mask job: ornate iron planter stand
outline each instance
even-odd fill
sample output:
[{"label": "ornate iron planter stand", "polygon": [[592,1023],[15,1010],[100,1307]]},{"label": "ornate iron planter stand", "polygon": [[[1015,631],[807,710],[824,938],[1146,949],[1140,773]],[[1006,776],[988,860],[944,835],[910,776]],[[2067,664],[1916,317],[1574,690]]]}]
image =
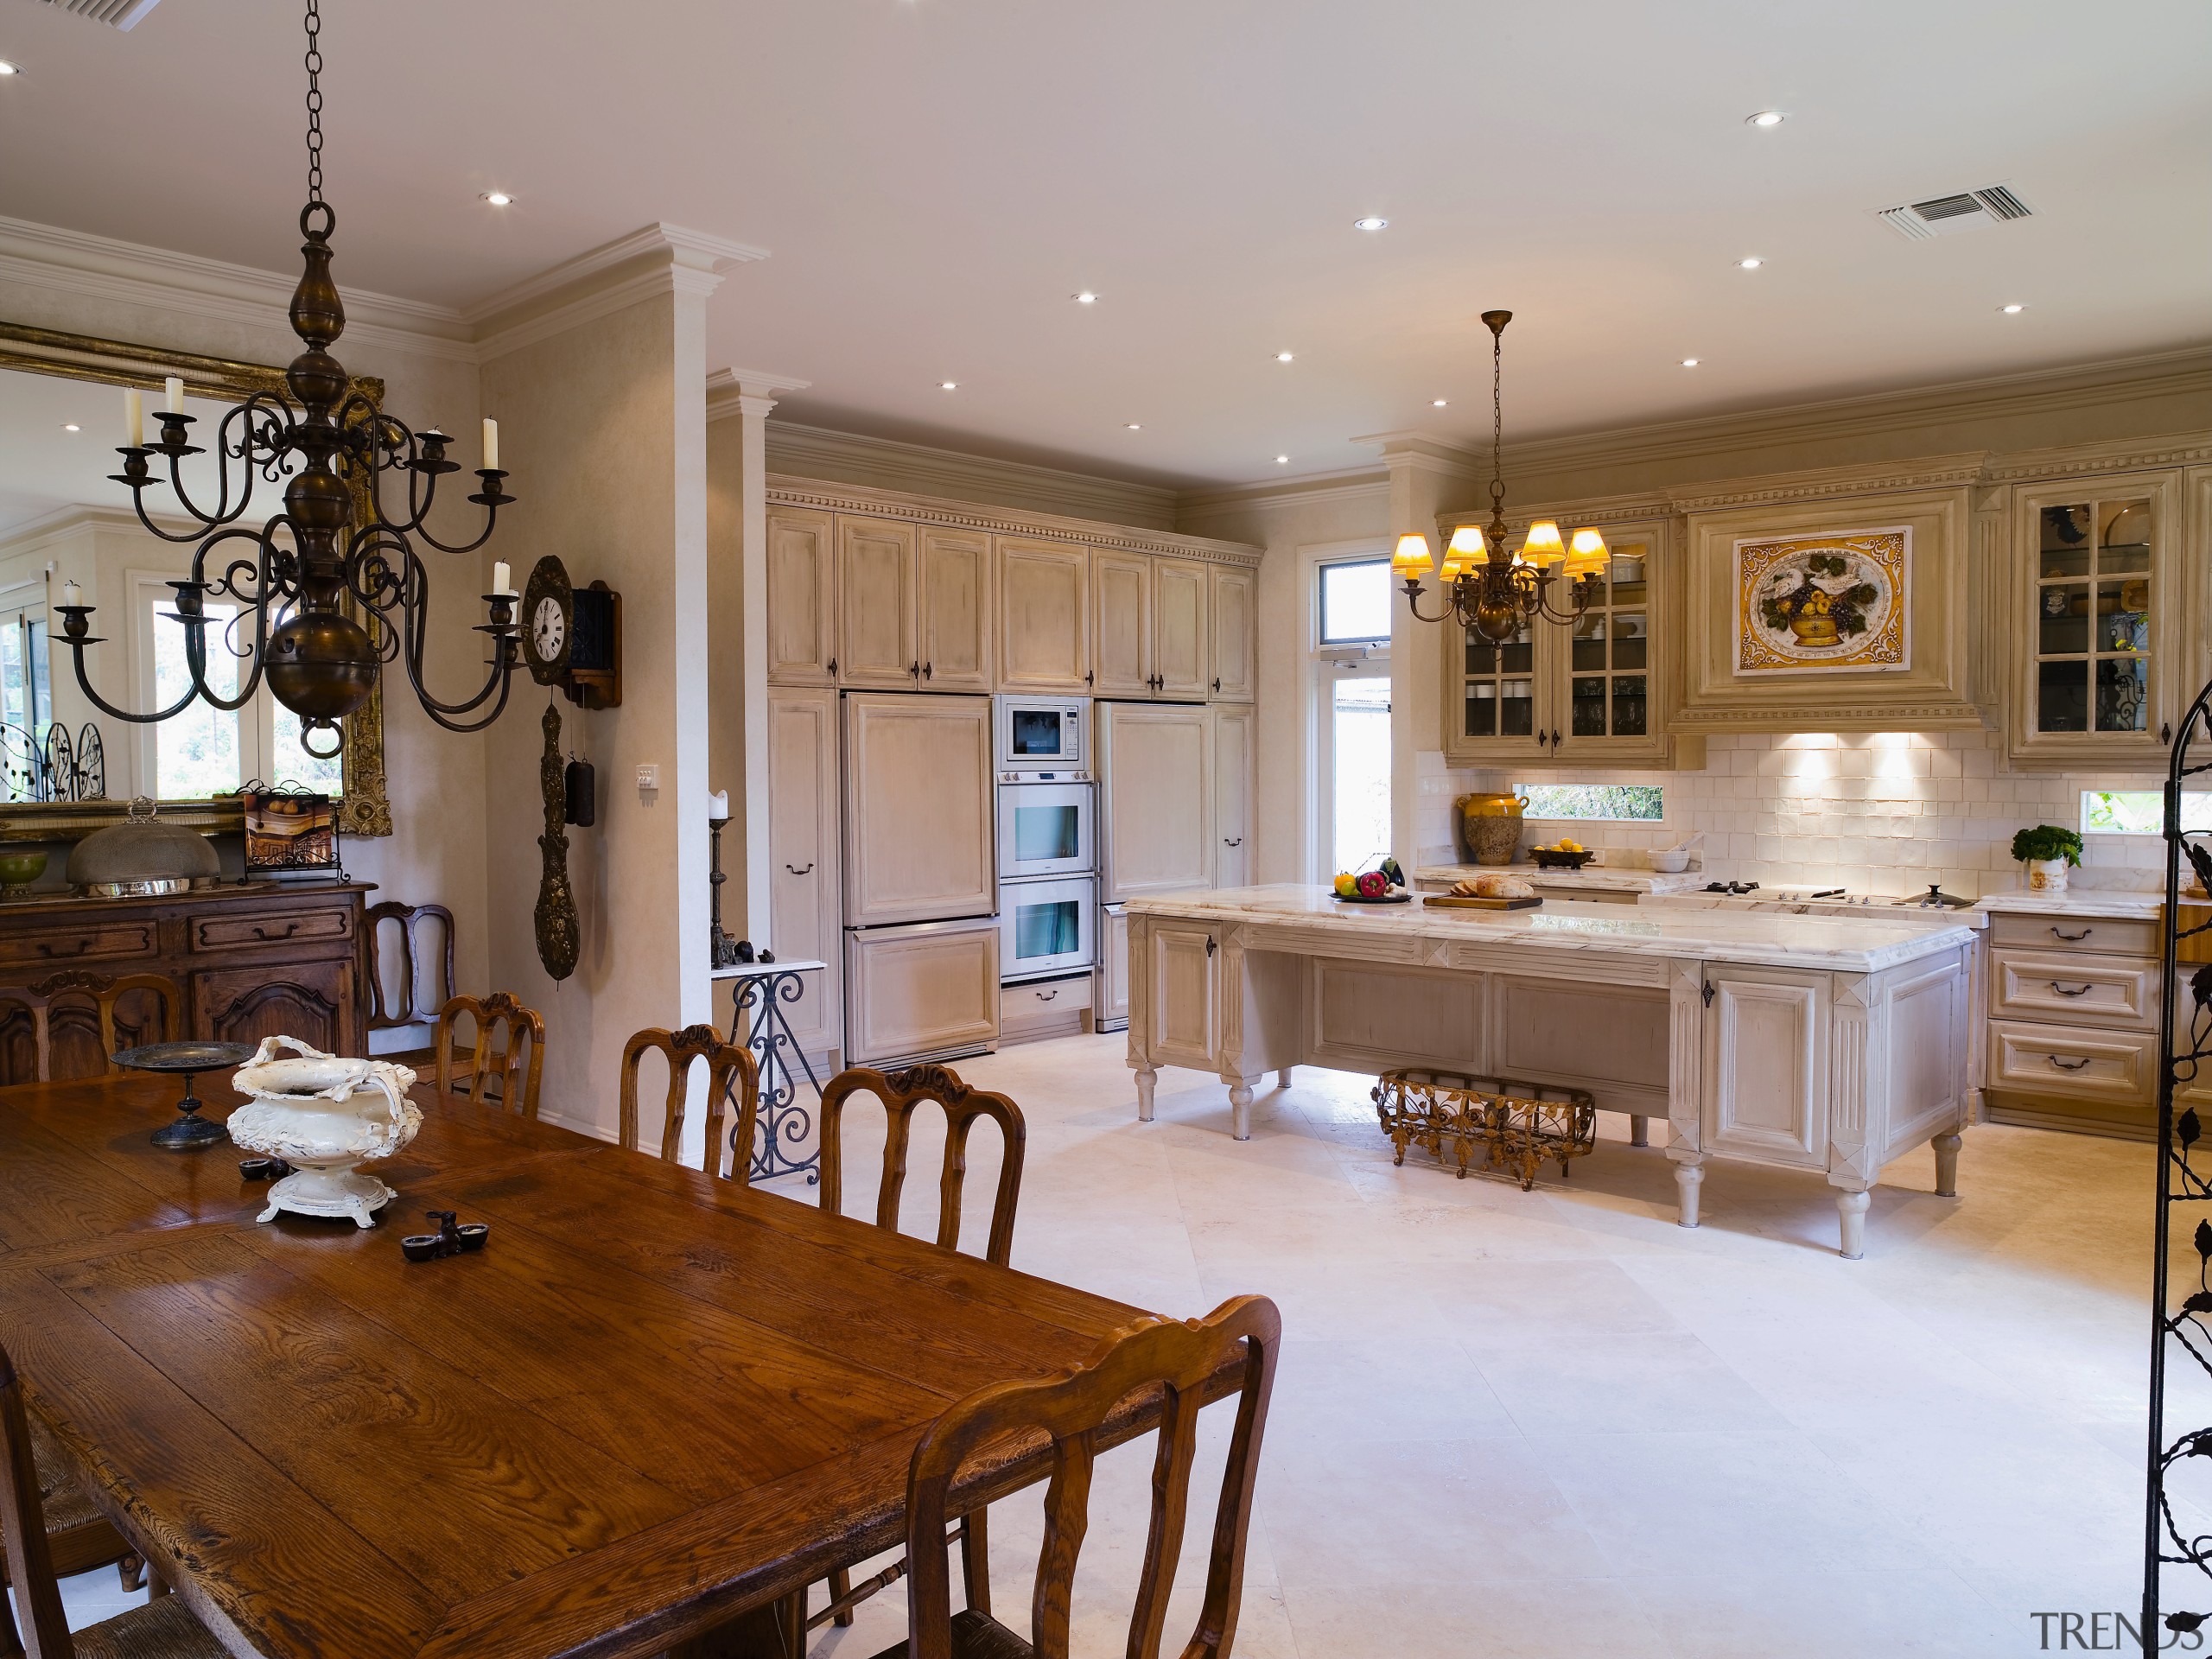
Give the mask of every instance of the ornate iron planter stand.
[{"label": "ornate iron planter stand", "polygon": [[1479,1147],[1484,1154],[1478,1170],[1501,1169],[1529,1191],[1544,1159],[1556,1159],[1563,1179],[1568,1174],[1570,1158],[1589,1154],[1595,1146],[1595,1109],[1593,1097],[1585,1090],[1416,1070],[1395,1070],[1382,1074],[1371,1094],[1382,1129],[1394,1143],[1396,1164],[1402,1165],[1408,1145],[1421,1146],[1443,1164],[1448,1145],[1455,1156],[1459,1179],[1467,1175],[1471,1154]]},{"label": "ornate iron planter stand", "polygon": [[[2196,1632],[2212,1614],[2212,1538],[2180,1524],[2171,1508],[2170,1488],[2185,1471],[2200,1477],[2192,1500],[2212,1490],[2212,1467],[2190,1468],[2190,1459],[2212,1459],[2212,1427],[2194,1427],[2169,1440],[2165,1421],[2167,1360],[2185,1357],[2212,1379],[2212,1184],[2211,1154],[2200,1149],[2204,1123],[2187,1099],[2200,1085],[2200,1068],[2212,1055],[2212,897],[2191,903],[2183,892],[2186,880],[2212,895],[2212,830],[2183,829],[2181,810],[2184,780],[2212,770],[2212,683],[2193,702],[2171,751],[2164,791],[2164,833],[2167,852],[2161,967],[2161,1066],[2158,1082],[2158,1198],[2155,1216],[2145,1559],[2139,1639],[2145,1650],[2169,1644],[2152,1634],[2159,1629],[2164,1566],[2189,1568],[2188,1604],[2164,1615],[2167,1631]],[[2175,1226],[2190,1227],[2190,1246],[2196,1258],[2196,1284],[2176,1309],[2170,1306],[2171,1247]],[[2212,1071],[2201,1083],[2212,1089]]]},{"label": "ornate iron planter stand", "polygon": [[791,1152],[806,1142],[815,1131],[812,1109],[798,1101],[794,1065],[818,1100],[822,1086],[789,1026],[784,1009],[804,996],[803,975],[826,968],[819,960],[747,963],[715,969],[713,978],[735,980],[730,1042],[741,1043],[753,1055],[759,1070],[760,1099],[753,1147],[749,1149],[751,1178],[756,1180],[804,1172],[809,1185],[818,1181],[819,1148],[798,1159]]}]

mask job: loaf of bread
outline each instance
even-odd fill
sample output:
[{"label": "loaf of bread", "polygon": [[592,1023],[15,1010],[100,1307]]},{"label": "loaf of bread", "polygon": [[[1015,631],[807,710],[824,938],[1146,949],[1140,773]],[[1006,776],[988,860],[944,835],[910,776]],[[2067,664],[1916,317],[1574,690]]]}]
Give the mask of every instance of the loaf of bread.
[{"label": "loaf of bread", "polygon": [[1452,890],[1453,896],[1493,898],[1524,898],[1535,896],[1532,884],[1517,875],[1486,872],[1470,878],[1463,879],[1456,882]]}]

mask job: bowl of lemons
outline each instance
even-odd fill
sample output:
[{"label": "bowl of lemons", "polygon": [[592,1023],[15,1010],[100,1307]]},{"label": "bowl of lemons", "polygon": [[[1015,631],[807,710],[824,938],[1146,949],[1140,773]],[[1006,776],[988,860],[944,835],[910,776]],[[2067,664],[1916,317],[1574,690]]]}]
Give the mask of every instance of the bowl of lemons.
[{"label": "bowl of lemons", "polygon": [[1594,860],[1596,854],[1572,839],[1564,838],[1551,846],[1535,846],[1529,849],[1531,857],[1540,868],[1561,868],[1579,870]]}]

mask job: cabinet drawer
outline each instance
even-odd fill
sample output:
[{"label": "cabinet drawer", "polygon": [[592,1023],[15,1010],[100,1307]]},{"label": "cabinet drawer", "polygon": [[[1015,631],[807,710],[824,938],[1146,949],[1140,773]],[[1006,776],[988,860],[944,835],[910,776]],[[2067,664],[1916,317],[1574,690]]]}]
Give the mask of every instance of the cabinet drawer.
[{"label": "cabinet drawer", "polygon": [[193,918],[188,935],[190,948],[196,951],[224,951],[268,944],[341,940],[353,937],[352,909],[334,906],[311,910],[242,912]]},{"label": "cabinet drawer", "polygon": [[2150,921],[2000,913],[1991,917],[1990,944],[1995,949],[2012,947],[2040,950],[2128,955],[2156,958],[2161,950],[2158,924]]},{"label": "cabinet drawer", "polygon": [[0,965],[40,967],[149,957],[156,955],[156,925],[151,919],[113,922],[82,922],[18,932],[0,932]]},{"label": "cabinet drawer", "polygon": [[2028,952],[1999,949],[1991,954],[1991,1013],[1993,1016],[2154,1028],[2158,1016],[2156,963],[2081,953]]},{"label": "cabinet drawer", "polygon": [[2157,1033],[1991,1021],[1986,1085],[1988,1089],[2142,1104],[2153,1097],[2158,1071]]},{"label": "cabinet drawer", "polygon": [[1002,1033],[1010,1036],[1036,1029],[1080,1024],[1081,1014],[1093,1007],[1092,977],[1087,973],[1081,977],[1004,986],[1001,994],[1001,1022]]}]

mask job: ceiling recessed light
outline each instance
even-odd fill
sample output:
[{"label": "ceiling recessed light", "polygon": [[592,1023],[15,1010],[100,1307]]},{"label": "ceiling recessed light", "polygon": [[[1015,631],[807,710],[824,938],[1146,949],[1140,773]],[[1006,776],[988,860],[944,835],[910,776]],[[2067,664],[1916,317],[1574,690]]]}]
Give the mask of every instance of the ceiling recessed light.
[{"label": "ceiling recessed light", "polygon": [[1077,302],[1087,305],[1095,303],[1099,296],[1094,292],[1086,290],[1077,293],[1072,296]]},{"label": "ceiling recessed light", "polygon": [[1746,257],[1737,262],[1738,269],[1750,270],[1758,269],[1763,265],[1764,260],[1758,257]]},{"label": "ceiling recessed light", "polygon": [[61,423],[61,429],[67,432],[76,433],[82,429],[80,424],[74,423]]},{"label": "ceiling recessed light", "polygon": [[1999,308],[2003,315],[2018,315],[2026,308],[2024,303],[2014,302],[2005,304]]},{"label": "ceiling recessed light", "polygon": [[1139,423],[1129,423],[1126,424],[1126,429],[1134,431],[1141,429]]},{"label": "ceiling recessed light", "polygon": [[1279,454],[1274,458],[1276,464],[1287,464],[1291,457],[1286,454]]},{"label": "ceiling recessed light", "polygon": [[1695,357],[1681,359],[1681,365],[1684,367],[1694,367],[1699,365],[1700,359]]},{"label": "ceiling recessed light", "polygon": [[0,77],[10,77],[17,75],[22,73],[21,66],[10,60],[0,59]]},{"label": "ceiling recessed light", "polygon": [[1355,228],[1369,232],[1376,232],[1387,227],[1389,221],[1385,218],[1370,215],[1354,220]]},{"label": "ceiling recessed light", "polygon": [[950,391],[957,389],[957,383],[950,380],[941,382],[941,390]]},{"label": "ceiling recessed light", "polygon": [[1294,353],[1288,351],[1281,351],[1276,355],[1274,359],[1280,363],[1288,363],[1294,360]]},{"label": "ceiling recessed light", "polygon": [[507,193],[494,190],[482,194],[481,200],[496,207],[504,207],[513,204],[514,198]]},{"label": "ceiling recessed light", "polygon": [[1746,124],[1760,129],[1772,128],[1779,125],[1787,118],[1786,112],[1777,110],[1765,110],[1746,118]]},{"label": "ceiling recessed light", "polygon": [[1432,406],[1437,408],[1443,408],[1447,406],[1446,398],[1433,399]]}]

